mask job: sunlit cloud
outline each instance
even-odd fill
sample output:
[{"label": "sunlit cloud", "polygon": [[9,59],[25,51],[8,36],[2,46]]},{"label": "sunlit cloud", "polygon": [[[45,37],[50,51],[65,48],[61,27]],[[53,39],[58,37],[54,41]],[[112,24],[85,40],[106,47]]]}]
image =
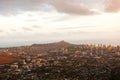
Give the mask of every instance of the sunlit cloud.
[{"label": "sunlit cloud", "polygon": [[120,0],[106,0],[105,3],[105,11],[110,12],[119,12],[120,10]]},{"label": "sunlit cloud", "polygon": [[54,0],[51,2],[52,6],[54,6],[58,12],[66,13],[71,14],[85,15],[91,15],[95,13],[96,12],[94,12],[87,8],[83,5],[80,3],[78,4],[77,2],[75,3],[70,0],[71,1],[65,0],[67,1],[61,0]]}]

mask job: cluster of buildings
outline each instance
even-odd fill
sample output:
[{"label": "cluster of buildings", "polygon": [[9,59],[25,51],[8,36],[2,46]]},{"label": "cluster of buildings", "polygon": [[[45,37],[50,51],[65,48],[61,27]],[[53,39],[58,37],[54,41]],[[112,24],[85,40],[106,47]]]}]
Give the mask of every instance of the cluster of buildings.
[{"label": "cluster of buildings", "polygon": [[16,54],[18,55],[20,59],[16,62],[10,64],[2,65],[0,67],[0,80],[8,80],[12,79],[19,80],[82,80],[109,80],[116,76],[115,75],[113,76],[111,75],[113,70],[117,67],[120,67],[120,46],[115,47],[102,45],[94,46],[96,45],[83,45],[79,46],[75,46],[63,47],[60,49],[46,51],[45,53],[35,54],[25,54],[27,53]]}]

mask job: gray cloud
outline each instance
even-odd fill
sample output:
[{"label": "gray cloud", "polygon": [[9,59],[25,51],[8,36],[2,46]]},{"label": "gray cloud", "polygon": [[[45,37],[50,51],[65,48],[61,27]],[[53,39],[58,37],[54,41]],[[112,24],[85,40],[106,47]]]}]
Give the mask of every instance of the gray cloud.
[{"label": "gray cloud", "polygon": [[106,0],[105,3],[105,11],[108,12],[116,12],[120,11],[120,0]]},{"label": "gray cloud", "polygon": [[43,10],[44,6],[41,5],[45,4],[50,5],[54,7],[57,11],[61,13],[74,14],[85,15],[89,15],[94,14],[94,12],[87,8],[83,5],[82,6],[82,1],[81,3],[77,1],[79,0],[28,0],[30,1],[26,0],[0,0],[0,14],[5,15],[15,15],[19,13],[24,13],[26,11],[36,11]]},{"label": "gray cloud", "polygon": [[2,30],[0,30],[0,33],[5,32]]},{"label": "gray cloud", "polygon": [[41,6],[40,8],[41,4],[42,4],[46,1],[42,0],[29,0],[31,1],[25,0],[0,0],[0,13],[3,14],[1,13],[9,15],[7,14],[13,14],[11,15],[19,13],[22,11],[28,11],[37,10],[41,8]]},{"label": "gray cloud", "polygon": [[41,26],[34,25],[31,27],[36,28],[41,28]]},{"label": "gray cloud", "polygon": [[22,27],[23,30],[28,31],[34,31],[30,28],[26,27]]}]

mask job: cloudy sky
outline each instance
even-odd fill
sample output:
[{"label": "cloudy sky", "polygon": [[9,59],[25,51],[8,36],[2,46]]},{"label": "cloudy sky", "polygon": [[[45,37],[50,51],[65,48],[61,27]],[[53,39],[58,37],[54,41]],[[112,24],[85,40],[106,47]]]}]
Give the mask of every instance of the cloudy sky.
[{"label": "cloudy sky", "polygon": [[44,43],[58,41],[63,40],[68,41],[73,43],[77,43],[81,44],[82,43],[87,44],[85,43],[94,44],[102,43],[107,44],[115,44],[120,45],[120,36],[119,38],[120,32],[120,0],[0,0],[0,47],[13,46],[26,45],[34,43]]}]

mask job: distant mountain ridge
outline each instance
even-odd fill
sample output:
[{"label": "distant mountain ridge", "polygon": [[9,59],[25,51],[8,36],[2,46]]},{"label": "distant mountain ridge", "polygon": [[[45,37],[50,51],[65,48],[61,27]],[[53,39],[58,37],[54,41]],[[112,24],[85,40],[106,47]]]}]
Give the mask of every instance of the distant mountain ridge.
[{"label": "distant mountain ridge", "polygon": [[14,47],[1,49],[0,54],[1,55],[7,55],[11,54],[15,55],[16,53],[19,54],[25,53],[26,54],[34,54],[45,53],[49,51],[55,51],[53,50],[60,51],[62,49],[72,46],[74,46],[74,44],[72,44],[63,40],[61,41],[52,43],[40,44],[33,44],[29,46],[26,46]]},{"label": "distant mountain ridge", "polygon": [[47,50],[51,49],[50,50],[52,49],[53,50],[64,48],[67,47],[74,45],[72,44],[67,42],[63,40],[58,42],[53,43],[41,44],[34,44],[30,46],[35,47],[41,48],[40,47],[45,49]]},{"label": "distant mountain ridge", "polygon": [[53,43],[41,44],[34,44],[30,46],[65,46],[74,45],[72,44],[67,42],[63,40],[58,42]]}]

